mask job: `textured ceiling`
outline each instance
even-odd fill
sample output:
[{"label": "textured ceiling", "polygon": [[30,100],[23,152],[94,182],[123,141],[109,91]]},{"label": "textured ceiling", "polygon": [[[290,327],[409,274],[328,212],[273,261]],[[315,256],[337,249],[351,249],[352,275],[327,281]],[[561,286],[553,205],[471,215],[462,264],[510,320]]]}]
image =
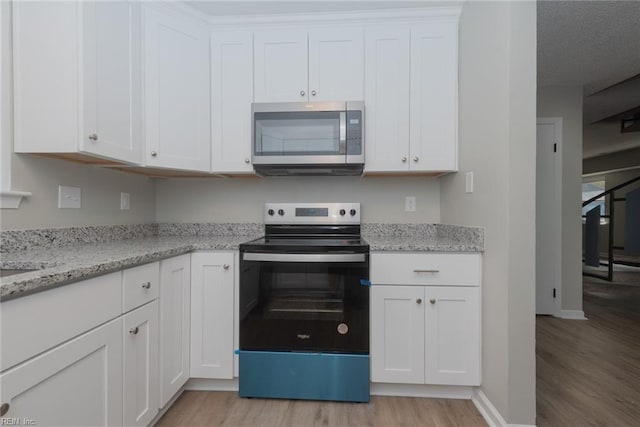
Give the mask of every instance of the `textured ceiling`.
[{"label": "textured ceiling", "polygon": [[634,76],[640,73],[640,1],[540,1],[538,5],[538,86],[573,85],[584,86],[586,96]]}]

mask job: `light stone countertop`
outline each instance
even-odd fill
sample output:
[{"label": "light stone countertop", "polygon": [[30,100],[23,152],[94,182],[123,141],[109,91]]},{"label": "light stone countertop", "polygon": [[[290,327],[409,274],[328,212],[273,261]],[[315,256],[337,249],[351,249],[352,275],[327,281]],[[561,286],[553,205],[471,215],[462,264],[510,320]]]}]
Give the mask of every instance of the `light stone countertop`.
[{"label": "light stone countertop", "polygon": [[21,273],[0,279],[0,300],[4,301],[115,271],[199,250],[238,250],[239,244],[261,236],[164,236],[112,241],[101,243],[83,243],[43,249],[37,249],[3,254],[0,264],[3,269],[36,269],[36,271]]},{"label": "light stone countertop", "polygon": [[[21,273],[0,279],[0,300],[5,301],[104,274],[195,251],[218,250],[237,250],[240,244],[262,236],[255,227],[232,228],[237,234],[229,232],[226,228],[221,228],[226,235],[171,235],[147,236],[134,234],[132,238],[100,242],[94,240],[58,246],[52,245],[39,247],[32,244],[31,249],[1,253],[0,267],[4,269],[35,269],[35,271]],[[369,244],[372,251],[482,252],[484,248],[484,230],[476,228],[434,224],[430,225],[400,226],[375,225],[363,226],[363,237]],[[187,232],[192,233],[192,226],[181,225]],[[169,231],[176,231],[176,226]]]}]

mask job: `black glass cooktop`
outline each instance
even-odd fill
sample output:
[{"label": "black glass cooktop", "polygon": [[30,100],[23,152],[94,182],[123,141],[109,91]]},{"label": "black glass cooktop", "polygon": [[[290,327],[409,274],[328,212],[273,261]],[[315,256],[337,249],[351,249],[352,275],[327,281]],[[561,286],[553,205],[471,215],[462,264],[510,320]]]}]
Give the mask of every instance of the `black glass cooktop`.
[{"label": "black glass cooktop", "polygon": [[278,251],[288,251],[297,253],[302,252],[321,252],[325,251],[338,252],[368,252],[369,246],[365,240],[358,236],[349,236],[329,237],[325,236],[317,237],[308,236],[294,237],[287,236],[285,237],[263,237],[244,243],[240,245],[240,250],[251,251],[271,252]]}]

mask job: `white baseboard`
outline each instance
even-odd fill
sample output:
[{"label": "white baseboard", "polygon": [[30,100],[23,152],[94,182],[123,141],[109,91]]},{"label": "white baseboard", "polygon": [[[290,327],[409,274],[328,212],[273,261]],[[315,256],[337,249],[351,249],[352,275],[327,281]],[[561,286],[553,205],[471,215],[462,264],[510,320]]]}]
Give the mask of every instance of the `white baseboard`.
[{"label": "white baseboard", "polygon": [[454,386],[432,385],[404,384],[378,383],[371,383],[371,395],[384,396],[418,397],[433,398],[458,399],[471,399],[473,391],[473,387],[467,386]]},{"label": "white baseboard", "polygon": [[239,387],[238,378],[230,379],[214,379],[194,378],[190,378],[184,387],[185,390],[204,391],[238,391]]},{"label": "white baseboard", "polygon": [[487,397],[480,389],[476,389],[473,394],[471,398],[472,401],[490,427],[504,427],[509,426],[499,412]]},{"label": "white baseboard", "polygon": [[535,427],[535,425],[515,424],[511,424],[507,423],[500,413],[495,407],[484,393],[478,387],[474,391],[471,399],[474,404],[485,420],[490,427]]},{"label": "white baseboard", "polygon": [[561,310],[559,317],[563,319],[578,320],[588,320],[585,316],[584,311],[580,310]]}]

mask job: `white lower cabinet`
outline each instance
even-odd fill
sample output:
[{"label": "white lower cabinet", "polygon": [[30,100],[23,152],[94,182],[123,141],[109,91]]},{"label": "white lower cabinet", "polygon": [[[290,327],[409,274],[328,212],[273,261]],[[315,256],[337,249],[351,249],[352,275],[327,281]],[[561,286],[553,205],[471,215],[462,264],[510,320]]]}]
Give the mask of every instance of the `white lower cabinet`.
[{"label": "white lower cabinet", "polygon": [[160,383],[160,396],[159,407],[164,407],[186,382],[190,375],[189,368],[190,364],[191,278],[190,272],[191,255],[187,254],[161,261],[160,266]]},{"label": "white lower cabinet", "polygon": [[123,316],[123,343],[124,351],[123,378],[124,386],[122,395],[123,399],[123,425],[128,426],[146,426],[151,422],[158,412],[159,404],[158,357],[158,301],[155,300]]},{"label": "white lower cabinet", "polygon": [[5,372],[0,375],[2,405],[9,404],[8,410],[3,416],[3,420],[16,419],[26,425],[24,419],[33,420],[33,425],[86,426],[114,426],[121,425],[123,420],[122,333],[122,319],[118,318],[73,339]]},{"label": "white lower cabinet", "polygon": [[202,378],[227,379],[233,378],[234,350],[234,282],[235,269],[233,252],[203,252],[191,254],[192,281],[191,286],[191,377]]},{"label": "white lower cabinet", "polygon": [[[472,386],[481,385],[481,367],[480,254],[373,253],[371,259],[371,365],[372,382]],[[421,285],[425,282],[438,285]],[[457,271],[450,267],[457,264]]]}]

